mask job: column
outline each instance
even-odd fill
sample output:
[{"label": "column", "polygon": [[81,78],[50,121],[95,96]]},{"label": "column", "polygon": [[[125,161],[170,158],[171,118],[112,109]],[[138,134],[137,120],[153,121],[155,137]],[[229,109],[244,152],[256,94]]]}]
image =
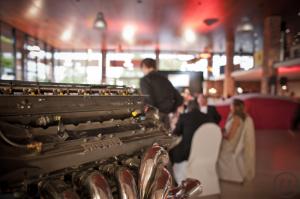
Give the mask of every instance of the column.
[{"label": "column", "polygon": [[159,70],[159,56],[160,52],[159,48],[156,48],[155,51],[155,58],[156,62],[157,70]]},{"label": "column", "polygon": [[106,59],[107,51],[106,49],[102,49],[101,51],[102,55],[102,77],[101,81],[104,85],[106,82]]},{"label": "column", "polygon": [[12,28],[12,32],[13,44],[13,66],[14,80],[17,80],[19,76],[17,68],[17,48],[16,44],[17,46],[16,41],[17,43],[16,34],[16,29],[14,28]]},{"label": "column", "polygon": [[106,84],[106,58],[107,54],[106,43],[106,33],[104,30],[102,33],[101,43],[101,47],[102,61],[102,76],[101,80],[102,84]]},{"label": "column", "polygon": [[271,16],[264,19],[264,23],[263,42],[264,42],[263,49],[263,59],[262,74],[261,89],[261,93],[265,94],[274,93],[275,95],[276,89],[276,71],[273,67],[274,62],[279,61],[280,59],[280,35],[281,17],[279,16]]},{"label": "column", "polygon": [[208,33],[210,34],[207,34],[207,41],[208,43],[204,50],[204,53],[207,53],[211,55],[207,57],[207,63],[208,61],[207,69],[208,73],[207,74],[209,80],[213,75],[212,71],[213,65],[213,56],[212,52],[213,46],[213,42],[212,33]]},{"label": "column", "polygon": [[51,47],[51,57],[50,72],[50,80],[51,82],[55,82],[55,56],[54,58],[55,51],[54,47]]},{"label": "column", "polygon": [[228,25],[226,29],[226,58],[225,75],[223,89],[223,97],[227,98],[228,96],[232,96],[235,94],[234,90],[234,80],[231,75],[231,74],[233,71],[233,65],[234,47],[234,30],[232,26],[230,25]]},{"label": "column", "polygon": [[21,49],[21,80],[24,81],[26,80],[27,75],[25,67],[25,63],[26,51],[23,46]]},{"label": "column", "polygon": [[213,57],[212,53],[211,56],[207,58],[208,63],[207,67],[208,73],[208,79],[212,77],[213,75],[212,68],[213,70],[213,59],[212,55]]}]

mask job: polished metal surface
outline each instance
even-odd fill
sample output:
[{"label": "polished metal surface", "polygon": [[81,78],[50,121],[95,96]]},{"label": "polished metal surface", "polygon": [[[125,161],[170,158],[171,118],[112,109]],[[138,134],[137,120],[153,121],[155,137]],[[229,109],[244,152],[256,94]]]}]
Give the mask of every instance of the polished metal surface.
[{"label": "polished metal surface", "polygon": [[169,192],[168,198],[171,199],[182,199],[191,197],[201,193],[202,192],[202,188],[201,184],[198,180],[190,178],[185,179],[187,180],[182,181],[181,185],[177,187],[171,189]]},{"label": "polished metal surface", "polygon": [[81,85],[4,81],[0,81],[0,163],[0,198],[14,198],[20,196],[19,198],[35,198],[39,195],[41,199],[76,199],[80,198],[107,199],[117,198],[122,199],[164,199],[168,197],[179,199],[188,197],[197,190],[197,183],[189,179],[177,188],[172,188],[172,178],[166,167],[169,163],[168,150],[176,143],[177,137],[172,136],[162,125],[157,116],[157,111],[154,107],[145,109],[142,96],[130,88],[100,85]]},{"label": "polished metal surface", "polygon": [[151,183],[153,182],[157,168],[160,165],[167,165],[169,162],[169,158],[168,153],[165,149],[160,146],[156,144],[155,144],[151,147],[145,152],[141,162],[139,174],[139,195],[140,199],[146,199],[148,196],[150,192]]},{"label": "polished metal surface", "polygon": [[78,185],[87,190],[89,194],[88,194],[91,199],[113,199],[112,192],[110,187],[106,179],[101,173],[97,171],[94,171],[89,173],[89,172],[81,174],[78,178]]},{"label": "polished metal surface", "polygon": [[169,172],[164,166],[165,165],[160,164],[157,169],[155,176],[155,178],[151,187],[150,199],[166,199],[168,196],[169,191],[172,185],[172,177]]},{"label": "polished metal surface", "polygon": [[134,177],[132,173],[128,168],[122,167],[118,169],[116,173],[116,177],[118,181],[119,187],[119,194],[121,199],[138,199],[138,196],[137,185],[135,181]]}]

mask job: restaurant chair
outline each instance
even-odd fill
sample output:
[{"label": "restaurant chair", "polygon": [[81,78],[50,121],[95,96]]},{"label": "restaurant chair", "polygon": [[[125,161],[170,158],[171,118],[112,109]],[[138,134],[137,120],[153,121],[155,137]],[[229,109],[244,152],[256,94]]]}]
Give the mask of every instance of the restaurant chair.
[{"label": "restaurant chair", "polygon": [[199,127],[196,131],[193,138],[189,157],[188,161],[183,162],[174,164],[173,168],[174,172],[174,176],[178,184],[184,179],[187,178],[194,178],[199,180],[203,186],[203,192],[198,196],[200,197],[220,194],[219,178],[217,174],[216,165],[218,159],[220,147],[222,136],[220,128],[216,124],[212,123],[206,123]]},{"label": "restaurant chair", "polygon": [[218,171],[220,179],[222,180],[239,183],[243,183],[245,180],[249,181],[253,179],[255,175],[255,133],[254,126],[252,118],[248,116],[245,121],[243,130],[239,141],[233,153],[229,154],[222,154],[222,151],[220,152],[221,154],[219,158],[218,165]]}]

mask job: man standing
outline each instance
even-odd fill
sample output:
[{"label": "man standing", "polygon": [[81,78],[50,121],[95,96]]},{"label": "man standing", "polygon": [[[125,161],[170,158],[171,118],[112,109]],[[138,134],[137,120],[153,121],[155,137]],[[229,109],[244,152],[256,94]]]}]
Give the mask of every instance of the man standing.
[{"label": "man standing", "polygon": [[204,94],[199,94],[197,98],[198,103],[200,107],[200,111],[205,114],[207,114],[209,121],[212,122],[216,123],[218,125],[221,119],[221,118],[220,114],[219,114],[214,106],[208,105],[207,100],[207,96],[203,95]]},{"label": "man standing", "polygon": [[157,107],[160,113],[160,117],[161,121],[165,123],[169,129],[169,121],[168,114],[175,111],[183,103],[183,99],[177,90],[173,86],[169,80],[157,72],[156,61],[150,58],[147,58],[141,61],[141,69],[145,76],[140,80],[140,87],[142,94],[147,95],[145,99],[145,103],[152,106]]}]

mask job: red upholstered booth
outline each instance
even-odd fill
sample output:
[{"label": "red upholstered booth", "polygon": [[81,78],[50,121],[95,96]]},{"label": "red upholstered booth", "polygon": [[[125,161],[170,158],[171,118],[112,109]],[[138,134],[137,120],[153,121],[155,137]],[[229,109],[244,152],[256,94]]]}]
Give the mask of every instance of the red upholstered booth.
[{"label": "red upholstered booth", "polygon": [[[297,107],[297,103],[287,98],[270,96],[260,95],[246,95],[240,96],[237,98],[244,100],[247,111],[253,119],[256,129],[289,129],[291,124],[292,117],[293,117]],[[215,105],[222,118],[220,125],[223,129],[227,117],[230,110],[230,102],[232,101],[227,101],[227,102]]]}]

